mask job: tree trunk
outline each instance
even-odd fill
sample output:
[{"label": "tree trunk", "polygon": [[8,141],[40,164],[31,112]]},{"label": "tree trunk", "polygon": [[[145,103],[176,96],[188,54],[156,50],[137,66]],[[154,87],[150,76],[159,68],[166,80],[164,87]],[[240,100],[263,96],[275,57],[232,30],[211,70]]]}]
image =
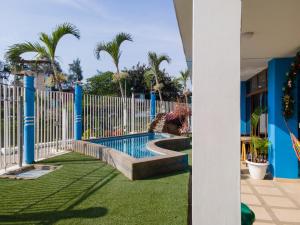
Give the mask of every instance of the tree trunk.
[{"label": "tree trunk", "polygon": [[164,113],[164,111],[165,111],[163,107],[162,100],[163,102],[162,94],[160,88],[157,74],[155,74],[156,86],[157,84],[158,90],[160,101],[160,107]]},{"label": "tree trunk", "polygon": [[57,71],[56,69],[54,60],[51,60],[51,64],[53,71],[54,74],[53,75],[55,85],[57,85],[60,92],[62,92],[62,88],[61,84],[57,78]]},{"label": "tree trunk", "polygon": [[187,107],[188,105],[188,98],[187,93],[183,94],[185,95],[185,100]]},{"label": "tree trunk", "polygon": [[[118,81],[119,87],[121,94],[122,101],[123,105],[123,132],[126,133],[127,131],[127,110],[125,98],[126,96],[125,97],[124,92],[120,78]],[[119,76],[119,70],[117,67],[117,73]]]}]

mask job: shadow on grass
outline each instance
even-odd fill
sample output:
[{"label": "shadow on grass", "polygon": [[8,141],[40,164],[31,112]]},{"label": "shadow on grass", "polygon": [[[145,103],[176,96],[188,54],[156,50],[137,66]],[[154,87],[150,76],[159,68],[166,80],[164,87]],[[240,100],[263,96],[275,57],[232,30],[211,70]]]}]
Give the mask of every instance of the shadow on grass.
[{"label": "shadow on grass", "polygon": [[183,174],[191,173],[192,169],[192,166],[188,165],[189,166],[185,169],[180,171],[170,172],[158,175],[155,175],[151,177],[143,179],[141,180],[151,180],[162,179],[168,177],[175,176]]},{"label": "shadow on grass", "polygon": [[[4,180],[0,186],[0,193],[7,193],[1,197],[0,212],[0,224],[11,223],[23,224],[21,222],[48,224],[53,224],[61,220],[71,218],[91,218],[103,216],[107,213],[108,209],[99,204],[97,207],[85,208],[83,202],[92,195],[120,174],[114,169],[96,160],[89,158],[82,157],[83,160],[78,159],[79,155],[72,154],[41,162],[44,164],[54,162],[64,165],[60,170],[44,176],[39,179],[27,181],[23,180],[15,181],[9,185]],[[69,163],[74,161],[77,163]],[[80,163],[81,160],[85,163]]]},{"label": "shadow on grass", "polygon": [[52,224],[56,221],[63,220],[61,219],[80,218],[96,218],[101,217],[107,214],[108,210],[106,208],[100,207],[91,207],[93,208],[89,208],[77,210],[72,210],[54,211],[38,212],[9,215],[0,215],[0,219],[1,223],[22,222],[22,223],[29,222],[33,223],[36,222],[43,224]]}]

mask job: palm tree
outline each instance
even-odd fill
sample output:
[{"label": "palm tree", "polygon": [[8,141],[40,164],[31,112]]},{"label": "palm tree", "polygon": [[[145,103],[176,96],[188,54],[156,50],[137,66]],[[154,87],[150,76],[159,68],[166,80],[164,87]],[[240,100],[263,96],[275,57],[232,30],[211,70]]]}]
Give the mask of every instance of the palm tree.
[{"label": "palm tree", "polygon": [[164,54],[160,55],[158,55],[154,52],[149,52],[148,55],[148,59],[150,67],[150,68],[147,72],[146,70],[145,77],[150,76],[154,77],[156,83],[154,87],[154,90],[158,91],[160,100],[162,104],[162,95],[161,90],[163,86],[159,81],[159,74],[161,73],[160,68],[160,64],[165,61],[170,64],[171,60],[169,56]]},{"label": "palm tree", "polygon": [[80,39],[80,33],[76,26],[69,23],[64,23],[57,26],[50,35],[44,33],[40,33],[39,39],[42,43],[42,45],[38,42],[27,42],[11,45],[5,55],[6,59],[11,62],[21,62],[21,55],[25,53],[30,53],[28,52],[36,53],[35,60],[43,59],[47,59],[50,63],[53,71],[53,75],[52,79],[55,84],[57,84],[60,91],[62,90],[61,83],[61,73],[57,70],[56,65],[56,57],[57,59],[56,52],[57,46],[62,37],[68,34],[72,35],[78,39]]},{"label": "palm tree", "polygon": [[121,44],[125,41],[133,41],[131,35],[127,33],[118,33],[112,41],[99,43],[96,46],[95,51],[95,55],[98,60],[100,59],[100,53],[103,52],[107,52],[111,57],[116,68],[116,73],[113,74],[114,81],[118,82],[123,102],[125,101],[124,89],[122,85],[122,80],[127,77],[127,73],[120,72],[119,65],[119,61],[122,53],[120,49]]},{"label": "palm tree", "polygon": [[183,83],[184,90],[183,93],[185,97],[186,104],[188,104],[188,95],[187,82],[190,77],[190,73],[188,69],[184,71],[180,71],[180,75],[181,75],[180,79]]},{"label": "palm tree", "polygon": [[113,60],[113,62],[116,68],[116,72],[113,76],[113,80],[119,84],[119,87],[121,94],[123,105],[123,129],[125,133],[127,129],[127,113],[124,89],[122,85],[122,80],[124,80],[128,75],[127,73],[123,72],[120,71],[119,66],[119,61],[122,53],[120,50],[121,44],[126,41],[133,41],[133,40],[130,34],[126,33],[120,33],[115,36],[113,40],[109,42],[105,42],[99,43],[96,45],[95,52],[95,56],[99,61],[101,52],[105,52],[109,54]]}]

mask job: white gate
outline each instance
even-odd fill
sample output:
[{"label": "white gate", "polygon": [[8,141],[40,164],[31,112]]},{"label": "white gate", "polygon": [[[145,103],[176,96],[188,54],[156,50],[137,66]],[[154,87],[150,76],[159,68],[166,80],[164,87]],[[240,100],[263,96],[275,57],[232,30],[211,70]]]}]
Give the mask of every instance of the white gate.
[{"label": "white gate", "polygon": [[74,138],[74,102],[73,93],[45,91],[36,90],[35,109],[35,160],[39,160],[50,157],[60,151],[71,149],[72,141]]},{"label": "white gate", "polygon": [[22,111],[23,103],[23,98],[24,88],[5,84],[0,84],[0,170],[5,170],[10,167],[21,164],[22,160],[22,137],[23,129],[22,125],[23,115]]},{"label": "white gate", "polygon": [[[150,119],[150,100],[133,98],[125,98],[124,103],[121,97],[102,96],[90,95],[83,95],[83,139],[103,137],[117,136],[129,134],[147,132],[151,122]],[[156,101],[156,114],[162,112],[169,112],[175,109],[176,102],[162,101],[164,102]]]}]

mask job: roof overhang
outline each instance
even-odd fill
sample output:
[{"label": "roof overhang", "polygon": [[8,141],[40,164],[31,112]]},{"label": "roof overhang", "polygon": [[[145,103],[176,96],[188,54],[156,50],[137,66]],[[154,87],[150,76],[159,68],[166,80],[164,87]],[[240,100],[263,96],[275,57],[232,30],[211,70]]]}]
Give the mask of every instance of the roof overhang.
[{"label": "roof overhang", "polygon": [[[300,7],[300,0],[242,0],[241,42],[241,79],[246,80],[266,68],[269,60],[273,58],[277,58],[294,56],[300,45],[300,30],[298,27],[298,21],[300,21],[300,15],[299,11]],[[193,6],[192,0],[174,0],[174,4],[185,53],[187,60],[192,60],[192,4]],[[208,22],[206,26],[210,26]]]},{"label": "roof overhang", "polygon": [[193,10],[193,1],[191,0],[173,0],[179,28],[181,37],[182,39],[184,51],[186,58],[187,61],[191,61],[192,57],[192,30],[193,14],[192,16]]}]

